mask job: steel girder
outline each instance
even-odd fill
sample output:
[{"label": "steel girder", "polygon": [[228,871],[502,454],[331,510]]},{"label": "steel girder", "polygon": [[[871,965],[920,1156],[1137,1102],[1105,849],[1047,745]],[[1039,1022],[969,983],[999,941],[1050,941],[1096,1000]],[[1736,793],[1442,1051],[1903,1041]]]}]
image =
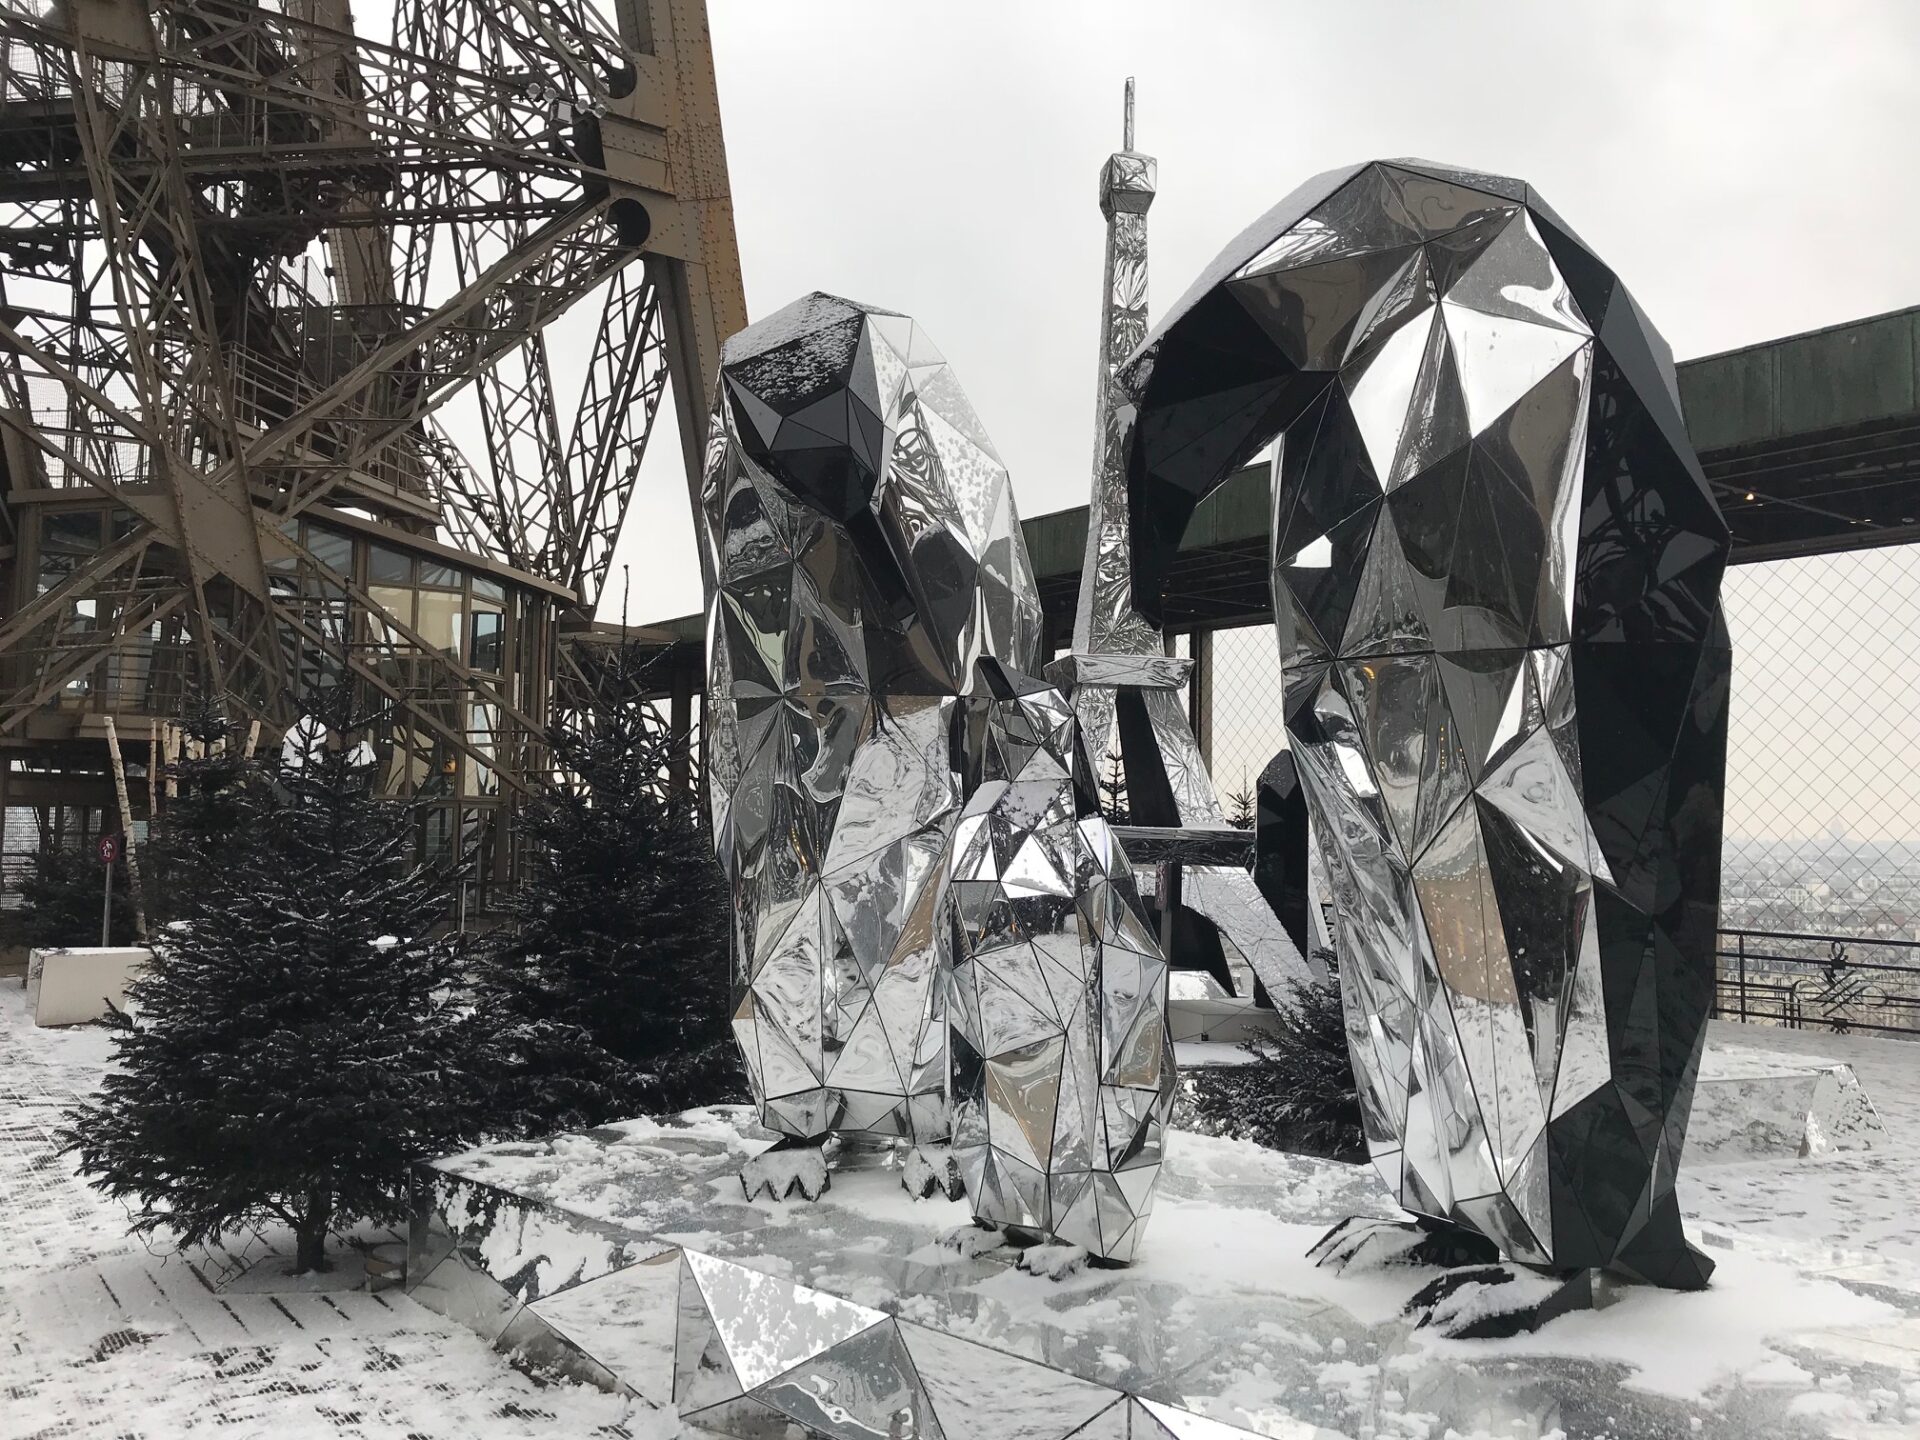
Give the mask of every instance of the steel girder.
[{"label": "steel girder", "polygon": [[[318,503],[351,507],[398,528],[493,556],[567,591],[589,613],[602,583],[665,384],[677,384],[686,471],[697,476],[719,340],[745,322],[704,8],[674,0],[626,0],[611,23],[587,0],[402,0],[391,44],[354,35],[344,0],[76,0],[44,15],[28,0],[0,0],[0,460],[11,499],[92,496],[128,511],[127,531],[37,595],[17,576],[0,630],[0,735],[14,730],[53,693],[138,642],[181,643],[246,712],[284,722],[306,652],[387,692],[411,723],[521,782],[498,755],[478,753],[412,689],[485,698],[535,734],[545,701],[517,706],[357,590],[378,642],[421,686],[389,687],[363,641],[314,623],[276,573],[303,566],[289,523]],[[596,294],[601,318],[577,395],[563,395],[543,330]],[[442,407],[464,391],[479,410],[481,455],[464,454]]]}]

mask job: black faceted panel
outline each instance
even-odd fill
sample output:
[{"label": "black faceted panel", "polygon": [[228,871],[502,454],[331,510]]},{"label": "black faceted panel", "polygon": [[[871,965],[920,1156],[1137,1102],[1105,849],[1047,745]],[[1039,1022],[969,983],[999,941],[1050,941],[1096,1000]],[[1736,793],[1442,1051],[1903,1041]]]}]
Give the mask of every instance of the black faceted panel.
[{"label": "black faceted panel", "polygon": [[1309,918],[1309,817],[1304,794],[1291,753],[1283,751],[1268,764],[1259,778],[1256,804],[1255,855],[1252,872],[1257,885],[1303,956],[1312,952]]},{"label": "black faceted panel", "polygon": [[[1157,616],[1168,561],[1196,504],[1239,463],[1274,447],[1274,609],[1283,658],[1291,764],[1330,860],[1350,1036],[1374,1162],[1406,1208],[1484,1233],[1518,1261],[1564,1268],[1606,1267],[1664,1286],[1699,1286],[1712,1266],[1684,1242],[1673,1189],[1712,991],[1730,656],[1718,598],[1729,538],[1684,431],[1668,350],[1617,278],[1523,182],[1405,162],[1382,162],[1317,177],[1236,240],[1127,363],[1123,377],[1137,413],[1128,456],[1137,604]],[[1275,793],[1267,851],[1284,850],[1285,794]]]}]

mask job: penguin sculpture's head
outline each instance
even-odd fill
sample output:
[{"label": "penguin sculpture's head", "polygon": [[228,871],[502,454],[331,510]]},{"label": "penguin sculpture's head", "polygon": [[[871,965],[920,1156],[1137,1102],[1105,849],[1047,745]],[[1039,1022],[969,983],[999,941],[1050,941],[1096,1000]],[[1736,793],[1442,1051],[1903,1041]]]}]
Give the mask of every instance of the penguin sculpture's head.
[{"label": "penguin sculpture's head", "polygon": [[[946,361],[911,318],[815,291],[732,337],[724,346],[716,420],[747,466],[797,510],[825,522],[806,543],[849,548],[858,572],[825,560],[808,567],[820,584],[859,589],[837,597],[858,613],[877,692],[961,694],[980,655],[1003,650],[1016,665],[1030,665],[1038,644],[1039,607],[1006,472]],[[726,498],[708,493],[709,507]]]},{"label": "penguin sculpture's head", "polygon": [[[1692,648],[1725,643],[1717,596],[1730,538],[1686,433],[1668,349],[1620,281],[1524,181],[1410,162],[1377,162],[1322,174],[1298,188],[1229,244],[1122,368],[1134,410],[1127,456],[1136,604],[1157,615],[1171,559],[1197,503],[1231,474],[1272,446],[1274,607],[1284,661],[1301,682],[1328,664],[1424,651],[1443,657],[1450,724],[1475,780],[1527,704],[1553,706],[1557,681],[1515,692],[1516,660],[1525,651],[1547,669],[1569,657],[1597,681],[1580,687],[1594,726],[1619,738],[1588,761],[1584,795],[1612,877],[1645,905],[1663,885],[1641,843],[1653,774],[1671,758],[1679,718],[1621,706],[1664,664],[1684,689]],[[1555,720],[1573,723],[1570,687]],[[1304,692],[1290,685],[1289,723]],[[1440,813],[1420,816],[1423,841]]]},{"label": "penguin sculpture's head", "polygon": [[[1452,574],[1454,532],[1493,525],[1513,549],[1503,569],[1556,590],[1559,616],[1538,614],[1540,596],[1468,593],[1469,579],[1431,600],[1436,624],[1464,645],[1551,643],[1573,630],[1656,623],[1655,611],[1690,612],[1672,639],[1696,638],[1707,615],[1679,591],[1716,585],[1728,535],[1685,433],[1669,351],[1621,283],[1524,181],[1411,162],[1376,162],[1329,172],[1306,182],[1228,244],[1125,365],[1123,380],[1136,406],[1128,459],[1137,603],[1157,615],[1171,557],[1200,498],[1283,436],[1274,475],[1282,506],[1272,537],[1276,559],[1331,546],[1334,572],[1363,545],[1340,525],[1384,496],[1397,515],[1428,494],[1437,510],[1466,493],[1469,467],[1497,467],[1509,482],[1480,514],[1406,517],[1410,564]],[[1638,552],[1635,576],[1610,576],[1604,592],[1555,567],[1607,519],[1583,508],[1628,488],[1661,495],[1662,526],[1616,522],[1606,544]],[[1429,537],[1450,553],[1425,554]]]}]

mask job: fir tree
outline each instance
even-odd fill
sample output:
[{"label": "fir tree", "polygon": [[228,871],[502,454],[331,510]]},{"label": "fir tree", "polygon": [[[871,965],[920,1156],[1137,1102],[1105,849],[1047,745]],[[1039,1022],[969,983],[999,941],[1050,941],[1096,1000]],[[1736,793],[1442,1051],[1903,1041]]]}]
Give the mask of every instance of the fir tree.
[{"label": "fir tree", "polygon": [[151,827],[142,866],[149,885],[148,913],[163,923],[185,912],[190,889],[202,879],[222,873],[257,797],[252,792],[269,780],[260,766],[249,761],[216,693],[198,690],[189,696],[178,722],[186,742],[181,758],[166,768],[172,792]]},{"label": "fir tree", "polygon": [[337,696],[316,708],[328,721],[326,742],[284,751],[274,784],[237,785],[228,792],[241,810],[218,869],[195,859],[181,918],[164,930],[152,969],[132,989],[140,1007],[138,1027],[117,1038],[118,1062],[96,1097],[70,1113],[62,1140],[97,1186],[130,1204],[135,1233],[169,1230],[188,1246],[277,1219],[295,1231],[298,1273],[324,1268],[328,1230],[356,1216],[393,1224],[405,1218],[407,1163],[457,1141],[460,1121],[447,1102],[454,1033],[450,947],[425,935],[446,908],[447,878],[411,862],[416,819],[406,805],[374,796],[367,746],[350,742],[356,726]]},{"label": "fir tree", "polygon": [[1366,1154],[1357,1087],[1351,1064],[1334,957],[1324,949],[1317,955],[1328,967],[1328,979],[1295,985],[1290,995],[1276,1005],[1279,1032],[1273,1039],[1250,1042],[1246,1047],[1257,1059],[1252,1063],[1193,1072],[1191,1102],[1198,1129],[1279,1149],[1343,1160],[1365,1159]]},{"label": "fir tree", "polygon": [[1227,824],[1245,830],[1255,829],[1257,816],[1254,794],[1244,786],[1230,795]]},{"label": "fir tree", "polygon": [[485,1104],[499,1128],[516,1133],[541,1133],[746,1098],[729,1024],[728,893],[694,795],[676,792],[668,776],[689,767],[689,736],[674,733],[642,697],[644,664],[636,648],[622,646],[605,657],[592,698],[555,728],[551,738],[558,775],[519,821],[530,844],[525,880],[508,902],[512,921],[476,970],[474,1019],[493,1055]]},{"label": "fir tree", "polygon": [[[44,844],[31,856],[29,872],[18,882],[19,906],[2,914],[6,943],[26,948],[91,947],[101,943],[105,871],[91,842],[83,848],[62,848]],[[138,943],[124,859],[115,861],[109,944],[128,947]]]}]

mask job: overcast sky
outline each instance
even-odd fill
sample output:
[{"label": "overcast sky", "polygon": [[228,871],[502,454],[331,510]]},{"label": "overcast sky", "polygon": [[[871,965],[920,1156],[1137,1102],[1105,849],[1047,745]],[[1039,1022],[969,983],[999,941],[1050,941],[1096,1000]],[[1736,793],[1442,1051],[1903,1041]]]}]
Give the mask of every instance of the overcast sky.
[{"label": "overcast sky", "polygon": [[[1520,0],[1159,0],[711,0],[711,19],[749,311],[756,318],[817,287],[913,314],[948,355],[1012,471],[1021,511],[1030,516],[1086,501],[1102,237],[1096,174],[1119,140],[1123,78],[1139,81],[1137,147],[1160,160],[1160,192],[1151,215],[1151,292],[1156,314],[1243,225],[1311,173],[1353,160],[1410,154],[1528,178],[1625,279],[1683,359],[1920,302],[1920,195],[1905,157],[1920,129],[1920,5],[1911,0],[1607,0],[1607,4]],[[633,565],[632,620],[685,615],[701,604],[687,503],[671,426],[660,427],[620,554]]]}]

